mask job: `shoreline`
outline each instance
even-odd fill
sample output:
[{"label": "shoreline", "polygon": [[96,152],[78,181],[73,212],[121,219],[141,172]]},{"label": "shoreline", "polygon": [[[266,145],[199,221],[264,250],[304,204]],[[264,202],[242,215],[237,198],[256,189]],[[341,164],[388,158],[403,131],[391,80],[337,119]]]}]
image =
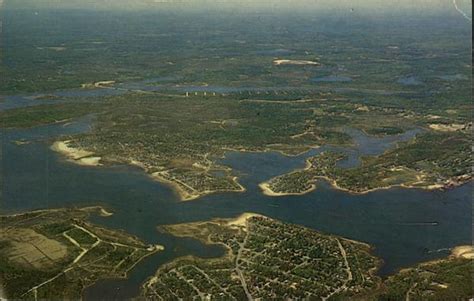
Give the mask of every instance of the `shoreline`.
[{"label": "shoreline", "polygon": [[[326,176],[317,176],[316,180],[323,180],[329,183],[331,187],[337,190],[353,195],[364,195],[373,192],[384,190],[388,190],[393,188],[416,189],[424,190],[429,191],[444,191],[448,189],[459,187],[468,183],[472,180],[471,179],[467,181],[448,187],[442,184],[435,184],[423,186],[416,186],[403,184],[389,185],[391,186],[372,188],[367,190],[361,191],[355,191],[345,188],[339,186],[336,181]],[[309,193],[315,190],[317,186],[316,184],[313,184],[314,190],[312,186],[310,189],[297,193],[277,193],[272,190],[269,187],[268,181],[259,184],[263,194],[275,197],[279,196],[302,195]]]},{"label": "shoreline", "polygon": [[[403,184],[398,184],[373,188],[361,191],[356,191],[345,188],[338,185],[337,181],[326,176],[316,176],[314,182],[309,189],[299,192],[293,192],[289,193],[283,192],[275,192],[270,187],[270,182],[271,180],[283,175],[279,175],[261,183],[258,185],[264,195],[275,197],[281,196],[302,195],[312,192],[317,188],[316,180],[323,180],[329,183],[334,189],[354,195],[362,195],[382,190],[386,190],[394,188],[416,189],[420,189],[428,191],[443,191],[451,188],[455,188],[468,183],[473,180],[470,176],[463,179],[464,175],[459,177],[460,181],[453,179],[449,180],[449,183],[443,184],[433,184],[418,186]],[[305,171],[310,169],[312,165],[307,159],[306,162],[306,166],[302,169],[297,169],[286,174],[290,174],[297,171]]]},{"label": "shoreline", "polygon": [[[451,180],[445,184],[433,184],[418,186],[402,184],[398,184],[373,188],[361,191],[356,191],[339,186],[336,180],[332,179],[327,176],[316,176],[314,181],[308,189],[300,192],[275,192],[270,187],[270,181],[278,176],[260,183],[258,185],[264,195],[273,197],[290,196],[299,196],[312,192],[317,189],[317,179],[324,180],[337,190],[345,192],[354,195],[362,195],[381,190],[386,190],[394,188],[419,189],[430,191],[449,189],[461,186],[471,181],[471,177],[467,177],[460,176],[460,181],[456,180]],[[210,190],[198,191],[184,183],[171,180],[161,175],[163,171],[152,173],[148,173],[148,168],[140,162],[132,160],[124,164],[140,167],[153,180],[170,186],[176,193],[180,201],[189,201],[197,199],[210,194],[222,192],[245,192],[246,188],[239,183],[237,175],[232,179],[239,189]],[[66,157],[68,161],[79,165],[92,167],[103,166],[100,162],[103,157],[95,156],[93,152],[88,151],[78,148],[71,147],[69,144],[71,140],[59,141],[54,142],[50,149]],[[305,151],[300,154],[292,155],[270,149],[266,149],[262,152],[277,152],[289,157],[302,155],[310,150],[319,147],[310,147],[309,150]],[[241,149],[227,149],[227,151],[259,153],[263,151],[257,151]],[[291,172],[309,170],[312,165],[310,161],[305,159],[306,165],[304,168],[295,170]],[[183,186],[187,187],[194,192],[189,192],[184,189]]]},{"label": "shoreline", "polygon": [[318,149],[322,146],[318,145],[309,145],[307,149],[297,153],[288,153],[283,150],[276,149],[267,147],[261,150],[257,150],[240,148],[231,148],[227,147],[223,148],[224,153],[221,158],[225,158],[227,152],[246,153],[277,153],[290,158],[301,156],[311,151],[312,150]]},{"label": "shoreline", "polygon": [[[201,192],[189,193],[181,186],[187,186],[186,184],[168,179],[159,174],[163,172],[148,173],[148,168],[142,163],[134,160],[123,163],[141,168],[145,173],[148,176],[153,180],[163,184],[168,185],[175,191],[180,201],[189,201],[194,200],[209,194],[221,192],[245,192],[246,188],[241,185],[238,181],[238,177],[234,176],[232,179],[236,185],[238,185],[239,189],[233,190],[230,189],[226,190],[205,190]],[[63,141],[55,141],[50,148],[52,150],[66,157],[67,161],[83,166],[94,167],[105,165],[101,163],[102,157],[96,156],[92,152],[77,148],[71,147],[69,144],[72,140],[67,140]],[[107,216],[111,213],[105,211],[103,216]],[[188,186],[191,190],[195,191],[195,189]]]},{"label": "shoreline", "polygon": [[104,207],[101,205],[94,205],[96,206],[74,207],[63,207],[43,209],[37,209],[33,210],[21,211],[9,214],[8,213],[4,213],[0,214],[0,217],[4,217],[9,216],[13,217],[33,213],[54,212],[66,210],[76,210],[83,211],[89,214],[92,212],[97,214],[100,216],[104,217],[108,217],[113,215],[113,213],[109,211]]},{"label": "shoreline", "polygon": [[264,195],[275,197],[291,195],[303,195],[311,192],[315,190],[316,190],[317,186],[316,184],[311,184],[311,186],[309,189],[299,192],[293,192],[289,193],[285,192],[274,192],[270,187],[270,186],[269,182],[263,182],[258,185]]},{"label": "shoreline", "polygon": [[238,177],[233,177],[232,180],[239,186],[239,190],[229,190],[231,189],[223,190],[204,190],[200,192],[190,193],[186,191],[180,185],[188,186],[184,184],[180,184],[180,182],[176,182],[168,179],[164,177],[159,174],[161,172],[155,172],[157,173],[148,174],[152,180],[168,185],[176,192],[178,196],[180,201],[190,201],[198,199],[204,196],[209,195],[214,193],[225,192],[235,192],[242,193],[246,191],[246,188],[241,185],[238,181]]},{"label": "shoreline", "polygon": [[300,66],[305,66],[309,65],[310,66],[318,66],[322,65],[317,61],[307,60],[301,60],[283,59],[276,59],[272,61],[275,66],[289,65]]},{"label": "shoreline", "polygon": [[[13,218],[24,217],[25,220],[33,220],[49,214],[59,218],[64,215],[70,215],[74,218],[70,222],[80,225],[83,231],[87,232],[96,239],[96,244],[101,242],[114,245],[127,246],[135,250],[134,252],[141,249],[147,252],[138,258],[122,273],[115,275],[110,275],[104,278],[99,277],[94,280],[88,285],[83,285],[80,291],[80,297],[83,298],[85,291],[90,287],[95,286],[98,282],[106,280],[116,280],[129,279],[131,271],[139,264],[149,257],[165,250],[165,246],[161,244],[156,244],[149,243],[142,238],[121,228],[107,226],[101,223],[91,221],[92,216],[108,217],[114,214],[101,205],[93,205],[84,207],[64,207],[43,209],[29,210],[11,214],[1,214],[0,217],[5,218]],[[117,233],[120,239],[126,239],[127,245],[122,245],[120,241],[111,240],[97,236],[89,231],[98,233],[98,231],[105,231],[105,236]],[[78,263],[82,255],[79,255],[74,261],[68,264],[66,270],[62,271],[58,275],[65,273],[69,270],[82,266]],[[83,248],[71,238],[71,242],[77,247],[86,252],[90,251],[95,245],[88,249]],[[4,293],[2,284],[0,282],[0,301],[5,299],[1,299]],[[30,229],[36,233],[35,226],[35,222],[33,224],[23,229]],[[17,227],[16,223],[9,227]],[[38,249],[41,253],[47,257],[40,249]],[[123,260],[118,263],[123,263]],[[56,279],[55,276],[52,280]]]},{"label": "shoreline", "polygon": [[103,165],[100,162],[102,158],[99,156],[94,156],[93,152],[88,151],[78,148],[71,147],[69,144],[72,140],[67,140],[63,141],[58,141],[54,142],[50,149],[66,157],[69,162],[75,163],[79,165],[86,166],[99,166]]},{"label": "shoreline", "polygon": [[387,277],[388,278],[392,277],[398,273],[403,273],[408,272],[413,269],[417,266],[429,266],[431,265],[449,261],[450,260],[468,260],[472,261],[474,258],[474,246],[470,245],[460,245],[449,248],[450,254],[446,256],[418,263],[414,266],[406,267],[398,269],[394,274]]},{"label": "shoreline", "polygon": [[464,259],[473,260],[474,258],[474,246],[470,245],[461,245],[453,248],[452,248],[450,257],[451,256],[455,258],[460,258]]},{"label": "shoreline", "polygon": [[249,212],[245,212],[234,218],[229,219],[227,222],[227,226],[231,226],[230,227],[234,226],[239,227],[243,227],[246,231],[247,225],[247,220],[253,217],[267,217],[265,216],[260,214]]}]

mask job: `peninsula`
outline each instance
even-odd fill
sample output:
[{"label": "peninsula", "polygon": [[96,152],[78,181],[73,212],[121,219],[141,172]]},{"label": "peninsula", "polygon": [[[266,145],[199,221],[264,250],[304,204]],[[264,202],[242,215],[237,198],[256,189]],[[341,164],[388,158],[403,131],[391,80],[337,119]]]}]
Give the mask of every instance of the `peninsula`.
[{"label": "peninsula", "polygon": [[220,298],[234,300],[271,299],[275,298],[292,299],[304,299],[319,298],[323,300],[340,296],[351,296],[361,292],[374,289],[380,280],[373,273],[381,262],[371,254],[368,245],[332,235],[323,234],[300,226],[283,223],[260,215],[248,213],[234,219],[218,219],[207,222],[200,222],[163,226],[160,230],[181,237],[193,237],[205,243],[220,244],[226,249],[226,253],[222,258],[204,259],[189,257],[179,258],[160,268],[142,287],[142,297],[148,300],[190,298],[206,299]]},{"label": "peninsula", "polygon": [[93,284],[99,279],[120,278],[126,278],[130,270],[139,262],[146,257],[164,249],[159,245],[147,245],[138,239],[119,230],[111,230],[89,223],[86,219],[91,214],[99,214],[105,217],[112,214],[100,207],[89,207],[78,209],[55,209],[41,210],[12,215],[0,216],[0,276],[6,296],[13,300],[81,299],[83,289]]},{"label": "peninsula", "polygon": [[460,246],[452,249],[452,255],[435,261],[423,263],[400,271],[384,280],[375,275],[382,262],[372,254],[369,245],[333,235],[325,234],[300,226],[285,223],[257,214],[246,213],[234,219],[216,219],[209,221],[162,226],[159,230],[181,237],[193,237],[207,244],[219,244],[225,248],[226,254],[219,258],[204,259],[191,256],[178,258],[163,266],[143,284],[139,300],[201,299],[256,300],[262,299],[361,300],[466,300],[472,296],[473,291],[471,283],[471,266],[474,250],[473,246]]}]

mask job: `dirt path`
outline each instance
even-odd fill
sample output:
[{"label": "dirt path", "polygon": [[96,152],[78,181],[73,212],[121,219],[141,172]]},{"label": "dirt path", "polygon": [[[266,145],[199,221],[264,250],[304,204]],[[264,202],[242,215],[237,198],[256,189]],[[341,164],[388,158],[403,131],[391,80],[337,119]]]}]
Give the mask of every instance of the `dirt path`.
[{"label": "dirt path", "polygon": [[241,283],[246,295],[248,300],[252,301],[254,299],[253,298],[248,289],[242,270],[241,270],[239,262],[242,255],[242,252],[245,248],[249,234],[250,230],[247,230],[246,233],[245,237],[242,243],[239,243],[239,249],[236,257],[235,262],[236,263],[235,268],[239,276]]},{"label": "dirt path", "polygon": [[322,300],[327,300],[334,295],[341,292],[346,290],[347,288],[347,283],[348,283],[353,280],[353,277],[348,260],[347,261],[347,256],[346,252],[341,243],[339,239],[336,239],[339,248],[345,264],[348,277],[347,278],[344,282],[344,284],[334,291],[327,296],[326,297],[322,297]]}]

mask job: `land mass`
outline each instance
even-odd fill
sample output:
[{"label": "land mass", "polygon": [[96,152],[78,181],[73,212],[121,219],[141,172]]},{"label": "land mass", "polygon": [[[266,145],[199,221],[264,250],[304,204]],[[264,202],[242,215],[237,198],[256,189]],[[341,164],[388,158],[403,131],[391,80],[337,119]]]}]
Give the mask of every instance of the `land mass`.
[{"label": "land mass", "polygon": [[77,164],[87,166],[100,166],[100,157],[93,156],[93,153],[85,150],[75,148],[70,146],[68,141],[56,141],[51,147],[52,150],[62,154],[70,161]]},{"label": "land mass", "polygon": [[410,188],[437,189],[447,189],[464,184],[472,179],[471,165],[472,165],[471,151],[468,143],[471,139],[471,133],[460,130],[449,134],[442,132],[433,132],[418,136],[414,140],[399,144],[396,148],[387,151],[381,155],[363,157],[360,165],[352,168],[343,168],[338,166],[338,162],[346,158],[344,154],[328,151],[307,159],[305,168],[275,177],[261,184],[260,187],[265,194],[272,196],[296,194],[304,194],[315,189],[317,180],[322,178],[328,180],[335,188],[354,193],[366,193],[370,191],[398,186]]},{"label": "land mass", "polygon": [[112,214],[100,207],[89,207],[80,209],[55,209],[34,211],[15,215],[0,216],[0,279],[7,297],[12,300],[27,299],[41,300],[66,299],[81,299],[83,289],[93,284],[99,279],[114,278],[126,278],[129,271],[142,259],[163,249],[160,245],[147,245],[135,237],[118,230],[111,230],[86,222],[87,217],[92,213],[107,216]]},{"label": "land mass", "polygon": [[369,253],[370,246],[335,236],[322,234],[300,226],[286,224],[257,214],[246,214],[235,219],[220,219],[204,222],[163,226],[159,229],[177,236],[197,238],[205,243],[219,244],[225,247],[226,253],[222,258],[204,259],[189,257],[179,258],[159,269],[154,277],[150,278],[142,287],[142,298],[149,300],[165,300],[185,298],[244,300],[281,298],[282,299],[297,299],[320,298],[324,300],[344,294],[349,295],[375,288],[379,278],[372,274],[381,262]]},{"label": "land mass", "polygon": [[[471,180],[470,133],[469,119],[460,112],[449,109],[431,115],[420,109],[384,106],[355,99],[350,100],[342,95],[327,93],[311,93],[280,96],[262,93],[258,99],[236,93],[227,95],[189,96],[134,92],[121,95],[91,98],[82,103],[72,102],[7,110],[0,113],[3,127],[25,127],[58,122],[90,114],[95,116],[91,131],[58,138],[53,148],[75,163],[86,165],[129,164],[139,166],[154,179],[172,185],[182,200],[192,200],[214,192],[241,192],[245,190],[232,170],[218,162],[228,151],[280,152],[286,155],[297,155],[319,146],[328,145],[343,147],[354,147],[354,142],[345,129],[353,128],[375,136],[399,134],[416,127],[421,127],[426,130],[413,140],[398,145],[381,155],[362,158],[362,164],[354,168],[340,169],[335,162],[322,160],[326,167],[316,166],[271,180],[261,185],[269,194],[276,195],[305,193],[315,188],[315,177],[325,177],[342,189],[359,193],[398,185],[407,187],[444,188],[461,184]],[[436,130],[453,124],[458,125],[447,131]],[[311,158],[311,162],[319,163],[319,158]]]},{"label": "land mass", "polygon": [[473,246],[462,246],[453,249],[453,254],[447,258],[418,265],[413,268],[405,269],[385,280],[374,275],[382,262],[370,253],[371,248],[366,244],[336,236],[323,234],[300,226],[283,223],[273,219],[256,214],[247,213],[235,219],[216,219],[211,221],[161,226],[158,230],[182,237],[192,237],[208,244],[221,244],[226,250],[226,254],[220,258],[204,259],[191,256],[179,258],[159,268],[155,275],[143,284],[139,300],[203,299],[249,300],[269,299],[356,300],[464,300],[472,296],[471,277],[471,261],[474,251]]},{"label": "land mass", "polygon": [[460,246],[453,249],[451,255],[446,258],[434,261],[419,264],[415,267],[401,270],[399,273],[390,277],[383,283],[382,292],[379,299],[384,300],[469,300],[474,294],[472,283],[472,274],[473,270],[472,261],[474,257],[474,250],[473,246]]}]

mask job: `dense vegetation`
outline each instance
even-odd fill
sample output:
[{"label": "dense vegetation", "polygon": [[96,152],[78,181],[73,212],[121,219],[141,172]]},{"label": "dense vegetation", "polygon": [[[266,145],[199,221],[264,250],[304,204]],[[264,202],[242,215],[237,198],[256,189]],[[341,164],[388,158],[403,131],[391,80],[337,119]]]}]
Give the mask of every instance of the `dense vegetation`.
[{"label": "dense vegetation", "polygon": [[43,105],[33,106],[26,108],[20,108],[8,110],[0,113],[1,118],[0,125],[5,128],[15,128],[32,127],[40,125],[63,122],[97,111],[98,106],[88,103],[67,103],[65,104]]},{"label": "dense vegetation", "polygon": [[102,157],[102,162],[115,162],[137,164],[158,180],[170,182],[175,186],[183,199],[192,199],[214,191],[243,191],[229,168],[215,163],[228,150],[264,151],[275,150],[291,155],[306,151],[315,146],[326,145],[350,146],[352,142],[345,129],[356,128],[379,136],[398,133],[407,129],[422,126],[430,129],[413,140],[405,143],[379,156],[363,158],[361,165],[355,168],[345,169],[337,167],[335,162],[327,164],[316,157],[312,168],[294,172],[271,181],[270,189],[279,193],[300,193],[312,189],[316,177],[326,177],[335,182],[342,188],[356,192],[363,192],[371,189],[396,185],[427,187],[432,185],[447,186],[463,183],[470,179],[470,123],[460,114],[454,114],[450,111],[433,119],[430,115],[418,113],[410,109],[375,106],[347,100],[344,94],[312,93],[301,99],[292,100],[274,99],[267,95],[266,99],[243,97],[239,93],[230,95],[212,94],[205,96],[135,92],[122,95],[87,98],[88,103],[78,103],[73,97],[69,102],[8,110],[1,113],[3,127],[31,126],[60,121],[90,113],[96,113],[97,120],[91,132],[64,138],[71,141],[73,147],[86,150]]},{"label": "dense vegetation", "polygon": [[226,247],[228,253],[221,258],[205,259],[193,257],[179,258],[158,269],[157,273],[142,285],[141,299],[154,300],[181,298],[248,300],[255,298],[270,299],[293,299],[298,298],[320,300],[362,300],[379,301],[418,300],[466,300],[472,297],[472,259],[473,247],[464,246],[464,252],[456,256],[455,252],[447,258],[420,264],[414,267],[402,270],[384,280],[374,275],[380,264],[379,260],[372,255],[367,245],[335,236],[327,235],[299,226],[284,223],[265,217],[246,214],[235,220],[227,219],[164,226],[159,229],[177,236],[196,238],[206,243],[220,244]]},{"label": "dense vegetation", "polygon": [[163,230],[179,236],[195,237],[207,243],[218,243],[224,245],[228,252],[225,257],[214,259],[185,258],[178,259],[159,269],[156,275],[143,285],[142,296],[148,299],[201,298],[243,300],[254,298],[268,299],[323,298],[334,298],[341,294],[350,295],[374,289],[379,280],[371,273],[378,267],[379,261],[368,253],[369,249],[367,245],[320,233],[299,226],[282,223],[262,216],[242,216],[240,222],[229,220],[218,220],[207,222],[165,226]]},{"label": "dense vegetation", "polygon": [[472,259],[454,258],[428,263],[421,264],[416,267],[401,271],[384,282],[383,288],[383,292],[378,300],[400,300],[408,298],[412,300],[467,300],[473,297],[473,289],[472,274],[473,272]]},{"label": "dense vegetation", "polygon": [[[424,128],[417,137],[375,156],[362,157],[360,165],[348,168],[338,166],[346,155],[338,152],[325,152],[308,160],[308,168],[270,179],[267,187],[278,194],[301,193],[314,189],[317,178],[324,177],[340,188],[357,193],[396,185],[427,188],[448,188],[471,180],[472,76],[471,30],[461,18],[409,15],[367,19],[356,13],[326,16],[303,15],[295,17],[273,12],[243,15],[186,13],[178,15],[172,11],[95,11],[18,8],[18,1],[5,1],[1,10],[0,102],[11,101],[13,95],[27,99],[28,105],[0,112],[0,128],[18,128],[65,122],[91,113],[97,117],[91,131],[60,138],[69,141],[70,148],[87,151],[105,164],[126,163],[138,165],[158,180],[172,183],[185,201],[216,191],[240,191],[244,189],[231,169],[216,162],[228,151],[276,151],[293,155],[324,145],[354,147],[347,128],[357,129],[374,136],[397,135],[414,128]],[[371,274],[379,263],[365,245],[261,217],[252,217],[245,226],[229,226],[226,220],[165,227],[168,232],[190,236],[227,246],[228,255],[219,259],[180,258],[161,268],[143,287],[144,297],[169,299],[212,296],[241,299],[251,296],[266,298],[330,297],[392,300],[407,299],[447,300],[471,297],[469,289],[469,265],[466,260],[454,259],[419,266],[399,273],[383,283]],[[141,258],[156,251],[125,234],[100,228],[85,221],[84,210],[60,210],[0,217],[0,249],[0,278],[11,298],[78,299],[83,288],[102,278],[123,277]],[[313,65],[275,64],[277,59],[315,61]],[[80,94],[84,96],[66,97],[59,92],[66,89],[71,95]],[[101,86],[100,81],[117,82]]]},{"label": "dense vegetation", "polygon": [[[364,89],[376,91],[378,95],[403,92],[414,105],[425,106],[434,103],[464,103],[470,92],[466,86],[470,77],[470,67],[465,65],[470,59],[470,30],[463,20],[450,17],[439,23],[439,16],[431,19],[405,15],[401,20],[394,17],[381,20],[367,20],[356,14],[342,17],[303,15],[293,18],[278,13],[234,15],[228,13],[202,14],[155,10],[131,12],[109,11],[41,9],[17,9],[19,1],[5,1],[1,14],[5,25],[2,34],[2,62],[0,70],[0,94],[47,91],[69,88],[79,88],[82,84],[104,80],[128,81],[140,78],[155,78],[158,83],[169,81],[199,85],[205,84],[230,86],[277,87],[316,87],[320,89],[353,89],[359,93],[364,93]],[[271,63],[276,58],[318,60],[321,67],[276,66]],[[324,77],[336,79],[327,81],[313,81]],[[351,81],[338,81],[337,78],[349,78]]]},{"label": "dense vegetation", "polygon": [[[80,105],[73,99],[68,103],[7,111],[0,114],[2,127],[23,127],[55,122],[94,112],[100,115],[92,133],[71,138],[75,146],[96,152],[107,162],[137,163],[159,180],[173,183],[184,200],[214,191],[243,191],[230,170],[214,163],[228,149],[263,151],[276,150],[293,155],[322,144],[351,145],[350,137],[343,131],[343,127],[353,127],[377,136],[398,134],[416,126],[444,125],[468,125],[472,108],[469,81],[471,77],[469,31],[462,21],[448,17],[442,25],[437,19],[404,16],[403,20],[392,17],[382,20],[367,20],[353,15],[344,17],[344,23],[338,18],[307,15],[292,18],[280,13],[231,16],[224,14],[211,15],[187,12],[179,17],[171,11],[100,12],[76,10],[26,9],[14,1],[8,1],[1,13],[4,23],[0,77],[0,94],[48,91],[50,102],[59,97],[55,92],[59,89],[90,87],[100,81],[116,81],[109,89],[122,91],[123,95],[89,99]],[[346,186],[360,186],[358,190],[379,187],[373,180],[378,173],[388,172],[377,160],[401,161],[383,164],[408,166],[416,161],[415,171],[436,172],[425,176],[438,181],[461,175],[465,170],[465,148],[468,137],[453,133],[460,149],[451,149],[448,136],[442,138],[446,143],[445,158],[433,160],[438,153],[418,152],[417,142],[403,150],[402,159],[393,159],[388,155],[366,164],[366,170],[345,171]],[[277,65],[275,59],[317,61],[314,65]],[[353,183],[360,174],[366,174],[362,184]],[[419,166],[423,161],[435,166]],[[37,96],[38,105],[45,98]],[[149,87],[160,88],[150,93]]]},{"label": "dense vegetation", "polygon": [[318,178],[323,177],[331,181],[340,188],[353,192],[364,192],[374,189],[388,187],[397,185],[413,187],[436,188],[448,188],[462,184],[472,179],[471,133],[466,131],[447,132],[434,132],[421,135],[412,141],[402,143],[396,148],[388,151],[378,156],[364,157],[361,164],[353,168],[344,168],[338,167],[337,162],[345,157],[344,155],[331,152],[327,152],[308,159],[308,168],[300,170],[271,179],[265,186],[275,193],[301,193],[309,190]]}]

